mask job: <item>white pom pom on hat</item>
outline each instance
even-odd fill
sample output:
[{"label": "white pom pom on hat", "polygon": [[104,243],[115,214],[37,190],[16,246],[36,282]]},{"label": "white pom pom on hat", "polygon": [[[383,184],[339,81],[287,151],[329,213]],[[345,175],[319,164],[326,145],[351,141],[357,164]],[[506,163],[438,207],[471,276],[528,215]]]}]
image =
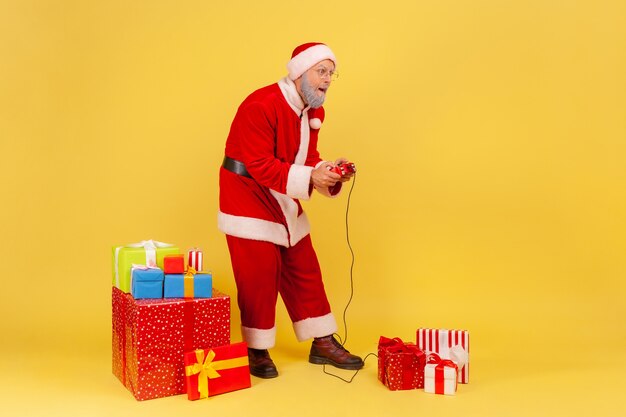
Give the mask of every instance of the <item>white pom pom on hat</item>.
[{"label": "white pom pom on hat", "polygon": [[337,66],[337,61],[333,52],[328,46],[322,43],[307,43],[299,46],[294,49],[291,60],[287,64],[288,75],[291,80],[295,80],[301,76],[306,71],[319,62],[328,59],[332,61],[335,65],[335,70]]},{"label": "white pom pom on hat", "polygon": [[317,130],[321,128],[322,124],[321,120],[318,118],[314,118],[309,121],[310,128]]}]

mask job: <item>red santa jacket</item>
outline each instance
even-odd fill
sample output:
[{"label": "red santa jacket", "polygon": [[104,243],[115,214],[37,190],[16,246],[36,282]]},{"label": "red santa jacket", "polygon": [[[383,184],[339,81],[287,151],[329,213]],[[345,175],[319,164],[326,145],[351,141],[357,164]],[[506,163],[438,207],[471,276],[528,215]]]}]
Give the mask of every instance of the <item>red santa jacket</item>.
[{"label": "red santa jacket", "polygon": [[[310,184],[311,171],[323,162],[317,149],[318,132],[324,119],[324,108],[312,109],[305,106],[296,90],[295,84],[287,76],[277,83],[259,89],[246,98],[240,106],[232,123],[225,147],[226,156],[243,162],[252,178],[243,177],[220,167],[220,207],[218,215],[218,226],[221,231],[229,235],[245,238],[272,242],[286,247],[292,246],[311,232],[309,223],[298,199],[309,200],[313,188]],[[336,196],[342,187],[339,181],[331,191],[327,188],[317,190],[327,196]]]}]

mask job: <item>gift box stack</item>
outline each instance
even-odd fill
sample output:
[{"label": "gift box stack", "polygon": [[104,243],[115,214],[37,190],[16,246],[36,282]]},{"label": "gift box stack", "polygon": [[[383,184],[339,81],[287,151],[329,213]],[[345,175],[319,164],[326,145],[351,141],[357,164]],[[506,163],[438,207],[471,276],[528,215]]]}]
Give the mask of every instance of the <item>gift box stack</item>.
[{"label": "gift box stack", "polygon": [[465,384],[469,383],[469,333],[464,330],[454,330],[421,328],[416,331],[416,343],[404,342],[399,338],[380,337],[378,347],[378,379],[391,390],[399,390],[422,389],[428,393],[452,395],[456,393],[458,383]]},{"label": "gift box stack", "polygon": [[251,386],[246,343],[230,344],[230,297],[212,288],[212,273],[203,270],[202,250],[196,249],[189,250],[186,257],[172,244],[150,240],[113,248],[112,327],[112,368],[115,375],[138,401],[187,393],[189,399],[198,399]]}]

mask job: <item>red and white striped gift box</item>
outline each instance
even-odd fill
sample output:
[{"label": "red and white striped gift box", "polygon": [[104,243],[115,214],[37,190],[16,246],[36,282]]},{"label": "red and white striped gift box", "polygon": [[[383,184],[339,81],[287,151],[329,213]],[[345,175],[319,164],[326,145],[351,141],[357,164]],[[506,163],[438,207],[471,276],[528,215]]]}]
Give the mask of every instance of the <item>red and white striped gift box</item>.
[{"label": "red and white striped gift box", "polygon": [[437,353],[443,359],[455,359],[450,356],[451,350],[454,346],[461,346],[467,354],[467,363],[459,370],[457,382],[465,384],[469,383],[469,332],[465,330],[432,329],[428,328],[419,328],[417,331],[417,342],[418,348],[428,353]]},{"label": "red and white striped gift box", "polygon": [[193,268],[197,271],[199,272],[203,271],[203,254],[201,250],[197,248],[193,248],[195,249],[190,249],[188,252],[188,266]]}]

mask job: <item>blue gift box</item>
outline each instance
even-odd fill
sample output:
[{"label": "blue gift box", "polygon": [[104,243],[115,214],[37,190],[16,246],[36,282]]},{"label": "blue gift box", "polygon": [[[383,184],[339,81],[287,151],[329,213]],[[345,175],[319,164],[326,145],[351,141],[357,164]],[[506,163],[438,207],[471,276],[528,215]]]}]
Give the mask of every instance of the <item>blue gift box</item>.
[{"label": "blue gift box", "polygon": [[133,267],[131,271],[131,293],[135,299],[158,298],[163,298],[163,290],[164,274],[162,270],[157,268],[137,268]]},{"label": "blue gift box", "polygon": [[[185,274],[165,274],[164,291],[164,298],[185,298]],[[192,281],[186,285],[193,285],[193,298],[212,298],[212,274],[209,272],[203,272],[201,273],[196,273],[193,277],[193,281]]]}]

